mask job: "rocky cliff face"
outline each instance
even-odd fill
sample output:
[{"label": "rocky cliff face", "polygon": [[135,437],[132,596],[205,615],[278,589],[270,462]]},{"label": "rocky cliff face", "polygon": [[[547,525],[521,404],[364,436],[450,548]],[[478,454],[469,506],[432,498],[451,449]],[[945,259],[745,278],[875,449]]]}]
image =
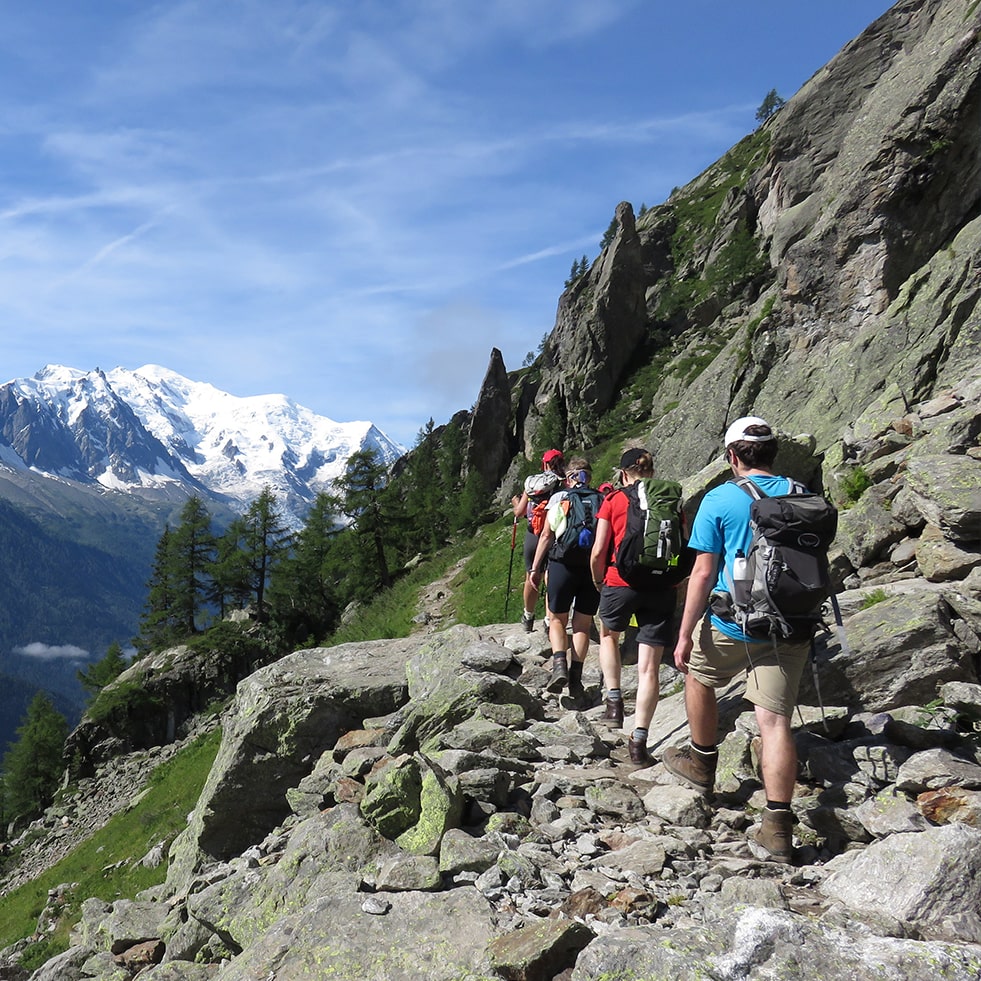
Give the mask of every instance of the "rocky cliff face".
[{"label": "rocky cliff face", "polygon": [[[616,208],[617,232],[589,271],[563,293],[553,331],[536,365],[513,375],[514,435],[530,458],[538,448],[540,432],[557,426],[566,447],[587,447],[617,434],[606,421],[613,408],[626,427],[648,422],[648,443],[663,471],[679,478],[700,468],[716,453],[727,422],[752,409],[789,432],[809,431],[832,457],[843,430],[886,391],[898,411],[978,374],[981,322],[978,310],[981,232],[981,45],[977,10],[959,0],[902,0],[814,76],[769,122],[687,186],[637,220],[627,203]],[[645,366],[654,378],[638,378]]]}]

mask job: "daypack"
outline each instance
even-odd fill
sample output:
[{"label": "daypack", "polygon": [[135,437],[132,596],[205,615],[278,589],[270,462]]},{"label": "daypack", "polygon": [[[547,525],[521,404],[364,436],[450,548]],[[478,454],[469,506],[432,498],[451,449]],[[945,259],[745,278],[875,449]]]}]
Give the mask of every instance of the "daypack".
[{"label": "daypack", "polygon": [[526,490],[529,495],[528,516],[530,530],[535,535],[540,535],[545,523],[548,503],[550,498],[561,482],[561,478],[553,472],[546,471],[540,474],[532,475],[526,483]]},{"label": "daypack", "polygon": [[531,532],[535,535],[540,535],[545,523],[547,512],[548,500],[544,499],[530,507],[529,524]]},{"label": "daypack", "polygon": [[676,585],[691,572],[691,550],[687,548],[681,504],[682,496],[681,486],[678,482],[651,478],[641,478],[620,491],[628,500],[624,534],[616,550],[614,560],[619,574],[630,586],[643,589],[658,585]]},{"label": "daypack", "polygon": [[558,505],[564,513],[565,521],[549,552],[550,559],[560,561],[569,566],[587,566],[595,535],[596,515],[604,497],[596,490],[586,487],[575,487],[565,491]]},{"label": "daypack", "polygon": [[732,589],[734,621],[747,636],[762,638],[772,637],[802,640],[811,637],[822,619],[821,608],[832,593],[828,564],[828,549],[836,535],[838,516],[836,508],[821,495],[809,493],[803,485],[792,480],[789,494],[768,496],[748,477],[731,480],[753,498],[750,508],[752,537],[748,555],[744,557],[737,552],[734,562]]}]

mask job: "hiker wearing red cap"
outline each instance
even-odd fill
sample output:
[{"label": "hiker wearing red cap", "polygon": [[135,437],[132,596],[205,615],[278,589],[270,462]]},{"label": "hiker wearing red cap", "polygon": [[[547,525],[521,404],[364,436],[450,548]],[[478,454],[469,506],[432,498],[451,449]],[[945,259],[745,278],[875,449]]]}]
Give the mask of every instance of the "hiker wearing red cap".
[{"label": "hiker wearing red cap", "polygon": [[[515,519],[528,518],[523,550],[526,572],[523,590],[523,609],[521,622],[526,632],[531,632],[534,624],[534,613],[539,597],[539,584],[534,582],[531,574],[540,534],[544,526],[546,510],[549,498],[561,487],[565,477],[564,459],[561,450],[549,449],[542,456],[542,472],[530,476],[525,480],[522,493],[512,497],[511,502]],[[548,609],[546,604],[546,621],[548,618]]]}]

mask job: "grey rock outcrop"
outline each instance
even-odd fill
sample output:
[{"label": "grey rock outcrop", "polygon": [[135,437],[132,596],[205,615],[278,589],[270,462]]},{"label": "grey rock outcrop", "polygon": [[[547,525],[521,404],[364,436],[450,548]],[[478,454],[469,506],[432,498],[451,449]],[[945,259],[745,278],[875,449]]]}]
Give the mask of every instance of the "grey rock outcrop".
[{"label": "grey rock outcrop", "polygon": [[404,704],[408,696],[404,666],[405,658],[420,642],[409,640],[401,642],[379,642],[297,652],[256,672],[240,684],[232,710],[225,722],[221,748],[191,823],[174,848],[168,881],[173,890],[186,888],[189,875],[202,858],[224,859],[254,843],[289,814],[285,793],[312,769],[312,763],[345,732],[360,727],[364,717],[390,713]]},{"label": "grey rock outcrop", "polygon": [[[873,970],[889,978],[975,977],[981,963],[976,864],[981,838],[968,796],[981,786],[981,752],[969,721],[981,702],[977,673],[963,681],[959,659],[940,660],[933,681],[941,706],[893,696],[894,709],[822,708],[804,697],[795,727],[801,762],[797,861],[793,866],[771,866],[756,859],[746,844],[761,798],[755,717],[740,706],[738,681],[722,695],[719,793],[710,801],[677,783],[660,764],[640,771],[627,763],[621,734],[600,724],[601,708],[545,692],[544,647],[507,624],[477,629],[458,627],[427,637],[301,652],[243,683],[226,719],[229,746],[293,745],[319,727],[320,753],[288,754],[293,769],[276,777],[277,794],[301,806],[275,826],[247,823],[215,853],[200,847],[200,832],[228,802],[206,790],[186,836],[171,849],[179,874],[138,902],[87,902],[70,950],[41,969],[40,978],[128,978],[141,957],[153,955],[161,977],[172,979],[336,976],[343,978],[551,978],[562,972],[579,979],[639,976],[833,978]],[[683,696],[666,666],[649,745],[660,748],[684,739]],[[396,745],[412,706],[397,695],[406,688],[435,713],[425,729],[431,754]],[[885,656],[864,663],[868,692],[891,691],[897,663]],[[473,698],[471,719],[461,721],[441,709],[441,691],[456,699],[461,673]],[[338,715],[369,664],[372,680],[357,687],[362,707],[390,705],[383,716]],[[227,752],[216,760],[215,774],[257,773],[254,755]],[[857,625],[868,612],[845,593],[845,632],[858,649],[868,642]],[[408,775],[410,783],[380,808],[368,805],[395,772]],[[628,663],[623,678],[628,699],[635,692],[637,670]],[[288,798],[281,788],[307,781],[308,793]],[[945,636],[946,626],[935,619],[922,636]],[[282,712],[252,711],[274,700],[284,698]],[[316,773],[321,805],[309,807]],[[924,582],[922,594],[936,604],[937,590]],[[594,653],[587,664],[587,682],[595,677]],[[433,804],[425,806],[427,773]],[[497,775],[466,781],[476,771]],[[289,695],[304,686],[310,698]]]},{"label": "grey rock outcrop", "polygon": [[491,351],[490,361],[471,416],[467,442],[467,471],[479,474],[485,488],[496,487],[508,467],[515,451],[510,433],[511,425],[511,386],[501,352],[496,348]]},{"label": "grey rock outcrop", "polygon": [[[726,424],[742,414],[759,413],[789,433],[813,432],[819,452],[829,452],[863,407],[875,404],[895,417],[976,374],[981,338],[979,257],[981,253],[981,46],[977,17],[958,0],[901,0],[813,76],[767,124],[684,188],[635,222],[627,204],[616,208],[617,233],[587,274],[570,285],[561,299],[552,335],[531,372],[517,379],[515,435],[530,457],[541,418],[550,411],[569,445],[591,445],[604,413],[618,402],[625,419],[652,422],[647,439],[659,472],[679,479],[702,468],[718,452]],[[647,389],[630,372],[648,364],[657,382]]]}]

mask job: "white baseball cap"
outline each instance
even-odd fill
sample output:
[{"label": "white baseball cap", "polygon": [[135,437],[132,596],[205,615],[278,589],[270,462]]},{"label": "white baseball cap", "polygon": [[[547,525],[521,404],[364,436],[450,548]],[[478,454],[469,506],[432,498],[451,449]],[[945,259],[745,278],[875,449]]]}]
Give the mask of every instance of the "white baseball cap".
[{"label": "white baseball cap", "polygon": [[[748,416],[736,420],[726,431],[723,444],[727,448],[736,441],[763,442],[770,441],[776,438],[769,424],[762,417]],[[766,435],[751,435],[746,433],[746,428],[760,426],[770,429],[770,433]]]}]

